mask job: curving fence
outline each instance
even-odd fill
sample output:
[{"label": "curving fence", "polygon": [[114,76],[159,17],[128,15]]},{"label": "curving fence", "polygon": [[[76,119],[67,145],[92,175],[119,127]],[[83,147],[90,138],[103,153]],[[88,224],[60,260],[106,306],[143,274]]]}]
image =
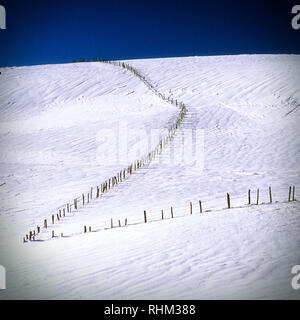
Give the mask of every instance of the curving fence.
[{"label": "curving fence", "polygon": [[[148,164],[160,154],[162,150],[167,146],[175,134],[187,112],[186,107],[184,103],[158,92],[146,79],[140,72],[128,64],[123,62],[119,62],[106,60],[101,60],[102,63],[106,63],[125,69],[133,74],[138,78],[156,95],[163,100],[179,108],[179,112],[175,122],[172,125],[165,137],[161,138],[155,148],[148,153],[137,159],[111,177],[95,187],[91,187],[87,193],[82,193],[80,197],[79,195],[67,203],[58,208],[56,213],[51,215],[50,220],[49,218],[45,218],[41,225],[36,227],[36,229],[29,231],[23,238],[23,243],[37,239],[38,235],[42,232],[42,228],[46,231],[51,225],[60,220],[68,214],[75,210],[78,211],[82,207],[91,201],[99,199],[100,195],[105,193],[129,177],[132,173]],[[54,236],[54,231],[52,231],[52,236]]]}]

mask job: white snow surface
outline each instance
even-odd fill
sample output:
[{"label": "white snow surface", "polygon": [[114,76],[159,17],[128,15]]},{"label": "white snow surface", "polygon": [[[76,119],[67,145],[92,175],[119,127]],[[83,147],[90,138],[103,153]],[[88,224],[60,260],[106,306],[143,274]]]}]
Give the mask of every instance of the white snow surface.
[{"label": "white snow surface", "polygon": [[[143,74],[157,91],[185,103],[188,112],[170,145],[154,161],[140,169],[114,188],[52,224],[49,219],[63,205],[100,184],[127,165],[116,161],[116,154],[105,149],[105,136],[109,131],[118,138],[121,123],[130,131],[129,148],[140,147],[142,153],[170,127],[177,117],[178,108],[160,99],[141,81],[128,71],[116,66],[96,62],[11,68],[2,68],[0,78],[0,202],[0,264],[6,268],[8,289],[0,291],[0,299],[300,299],[300,291],[292,288],[292,267],[300,264],[300,205],[298,201],[288,202],[289,186],[296,186],[295,198],[299,199],[300,157],[299,130],[300,111],[300,55],[239,55],[133,60],[127,62]],[[38,225],[42,227],[44,219],[48,219],[49,227],[36,237],[36,241],[22,243],[23,236]],[[203,152],[195,157],[181,159],[182,150],[201,149],[203,144]],[[226,192],[231,195],[231,209],[226,209]],[[273,204],[269,203],[268,186],[272,187]],[[252,205],[248,205],[247,190],[251,189]],[[171,154],[179,155],[180,161],[169,161]],[[255,205],[257,187],[260,191],[259,205]],[[83,226],[91,226],[93,232],[83,233]],[[198,200],[202,201],[203,213],[199,212]],[[174,218],[169,217],[171,205],[174,211]],[[144,224],[144,209],[149,220]],[[129,161],[134,160],[136,154],[131,153]],[[115,228],[109,228],[112,217]],[[189,214],[191,201],[194,214]],[[54,229],[56,238],[50,238]],[[164,221],[160,219],[164,209]],[[144,128],[149,135],[141,133]],[[124,226],[125,217],[129,225]]]}]

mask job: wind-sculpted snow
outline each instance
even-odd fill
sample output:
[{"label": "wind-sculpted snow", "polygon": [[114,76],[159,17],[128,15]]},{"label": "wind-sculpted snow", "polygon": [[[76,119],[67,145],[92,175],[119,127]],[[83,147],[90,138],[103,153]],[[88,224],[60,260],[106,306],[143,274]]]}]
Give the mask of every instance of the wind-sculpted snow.
[{"label": "wind-sculpted snow", "polygon": [[[178,115],[178,109],[161,100],[141,81],[125,70],[108,64],[92,63],[1,69],[0,100],[2,114],[0,127],[1,165],[1,263],[8,271],[7,290],[0,293],[0,298],[89,298],[93,299],[178,298],[196,299],[233,298],[299,298],[299,292],[291,288],[292,267],[300,263],[299,246],[300,240],[299,201],[287,203],[289,185],[296,185],[296,199],[299,198],[299,145],[300,57],[292,55],[248,55],[240,56],[201,57],[139,60],[126,61],[142,74],[157,91],[185,103],[187,112],[171,144],[152,162],[136,172],[114,189],[50,226],[57,236],[52,240],[48,233],[42,233],[38,241],[22,244],[23,231],[34,227],[66,200],[107,178],[120,167],[112,163],[112,156],[107,157],[107,163],[97,164],[96,152],[100,142],[95,138],[101,128],[112,128],[117,131],[119,122],[124,120],[138,139],[138,129],[145,127],[165,131]],[[183,161],[174,162],[172,156],[194,148],[204,152]],[[260,205],[247,206],[247,192],[250,188],[253,204],[256,188],[260,188]],[[233,209],[225,209],[227,191],[231,196]],[[268,186],[272,186],[273,203],[269,204]],[[92,233],[83,234],[83,226],[92,226]],[[143,210],[147,210],[148,222],[143,224]],[[202,200],[203,214],[199,213],[198,200]],[[193,216],[189,212],[189,201],[193,203]],[[170,219],[170,206],[174,209],[174,218]],[[162,209],[166,218],[159,222]],[[110,219],[113,219],[115,228],[110,229]],[[128,226],[124,227],[124,219],[128,218]],[[117,228],[119,219],[123,228]]]}]

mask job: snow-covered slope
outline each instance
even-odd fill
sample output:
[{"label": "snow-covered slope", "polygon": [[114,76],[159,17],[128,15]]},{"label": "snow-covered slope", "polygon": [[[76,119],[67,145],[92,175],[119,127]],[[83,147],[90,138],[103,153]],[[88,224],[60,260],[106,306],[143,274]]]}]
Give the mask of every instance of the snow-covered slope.
[{"label": "snow-covered slope", "polygon": [[[298,195],[300,149],[299,145],[300,57],[292,55],[247,55],[241,56],[199,57],[127,61],[134,67],[161,93],[184,102],[188,111],[171,145],[149,165],[140,169],[116,187],[76,212],[72,212],[38,236],[38,241],[22,244],[22,236],[56,212],[58,207],[89,189],[123,168],[119,163],[113,163],[114,154],[108,155],[100,165],[96,156],[101,152],[103,129],[113,130],[118,135],[120,121],[133,132],[132,145],[141,140],[147,145],[148,137],[141,137],[141,128],[157,129],[156,136],[167,129],[177,116],[178,109],[157,97],[142,82],[127,71],[115,66],[99,63],[87,63],[2,69],[0,89],[1,121],[0,128],[1,164],[0,168],[1,184],[1,264],[8,268],[7,290],[0,293],[0,298],[98,298],[102,299],[145,298],[299,298],[299,292],[291,288],[291,266],[300,263],[300,207],[298,201],[287,203],[289,186],[294,184]],[[260,188],[260,206],[247,206],[247,193],[250,188],[253,202],[256,188]],[[127,218],[127,227],[110,229],[111,217],[115,226]],[[227,191],[231,196],[232,209],[225,211]],[[268,186],[272,186],[273,204],[269,204]],[[93,233],[83,234],[83,226],[91,226]],[[64,236],[51,239],[51,230]],[[203,214],[199,213],[198,200],[202,200]],[[147,211],[148,223],[144,224],[143,210]],[[170,219],[170,206],[174,209],[174,219]],[[187,152],[193,149],[200,151],[197,155]],[[190,201],[193,205],[193,215],[190,215]],[[164,209],[164,221],[159,220]],[[173,155],[181,155],[174,161]]]}]

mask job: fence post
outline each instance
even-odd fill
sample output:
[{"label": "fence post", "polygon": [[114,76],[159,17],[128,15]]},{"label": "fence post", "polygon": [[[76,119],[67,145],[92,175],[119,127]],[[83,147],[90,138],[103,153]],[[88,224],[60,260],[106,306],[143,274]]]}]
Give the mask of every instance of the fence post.
[{"label": "fence post", "polygon": [[289,195],[288,202],[292,201],[291,200],[291,185],[289,188]]},{"label": "fence post", "polygon": [[295,186],[293,186],[292,200],[293,201],[295,201]]},{"label": "fence post", "polygon": [[230,196],[228,192],[227,194],[227,200],[228,210],[230,207]]},{"label": "fence post", "polygon": [[91,226],[89,226],[89,232],[91,232]]},{"label": "fence post", "polygon": [[163,210],[161,210],[161,214],[162,220],[164,219],[164,215]]},{"label": "fence post", "polygon": [[271,187],[269,187],[269,191],[270,203],[272,203],[272,194]]},{"label": "fence post", "polygon": [[54,215],[52,215],[52,224],[54,224]]},{"label": "fence post", "polygon": [[87,227],[85,226],[84,226],[84,233],[88,232],[87,231]]},{"label": "fence post", "polygon": [[251,191],[252,190],[248,189],[248,205],[251,205]]},{"label": "fence post", "polygon": [[259,189],[257,189],[257,198],[256,205],[260,204],[259,203]]},{"label": "fence post", "polygon": [[147,220],[146,211],[144,211],[144,223],[147,223]]},{"label": "fence post", "polygon": [[202,203],[199,199],[199,205],[200,213],[202,213]]},{"label": "fence post", "polygon": [[192,202],[190,202],[190,213],[192,216]]},{"label": "fence post", "polygon": [[83,193],[82,195],[82,200],[83,206],[85,203],[85,197]]},{"label": "fence post", "polygon": [[47,219],[45,219],[44,222],[44,228],[48,229],[47,228]]},{"label": "fence post", "polygon": [[125,218],[125,226],[127,226],[127,218]]},{"label": "fence post", "polygon": [[54,234],[54,229],[52,232],[52,237],[53,239],[55,235]]},{"label": "fence post", "polygon": [[111,228],[113,228],[113,219],[111,217]]},{"label": "fence post", "polygon": [[173,207],[171,207],[171,218],[173,218]]}]

